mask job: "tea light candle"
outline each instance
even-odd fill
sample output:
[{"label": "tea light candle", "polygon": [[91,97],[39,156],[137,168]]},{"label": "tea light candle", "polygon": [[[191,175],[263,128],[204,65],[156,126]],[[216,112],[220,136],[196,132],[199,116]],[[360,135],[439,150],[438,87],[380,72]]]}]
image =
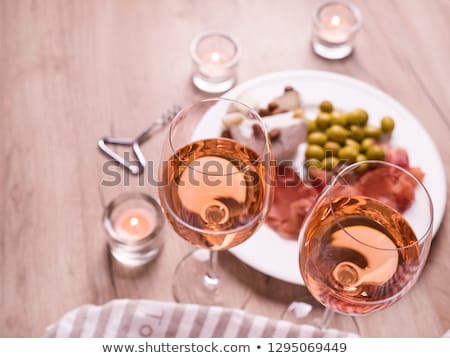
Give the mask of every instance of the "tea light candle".
[{"label": "tea light candle", "polygon": [[331,43],[339,44],[347,42],[349,39],[349,33],[348,31],[351,26],[347,20],[339,15],[333,15],[326,18],[322,20],[323,26],[319,30],[320,34],[319,35],[322,39]]},{"label": "tea light candle", "polygon": [[229,58],[226,53],[222,53],[219,49],[202,54],[202,62],[200,70],[201,73],[210,78],[220,78],[224,77],[227,73],[227,68],[223,65]]},{"label": "tea light candle", "polygon": [[115,223],[114,227],[118,236],[124,239],[131,241],[137,241],[145,238],[152,232],[156,225],[156,220],[154,216],[151,212],[141,209],[130,209],[120,214]]},{"label": "tea light candle", "polygon": [[191,55],[194,65],[194,71],[192,79],[195,86],[201,90],[208,93],[220,93],[228,90],[236,83],[236,68],[240,54],[239,47],[236,41],[226,34],[211,32],[213,33],[205,33],[201,34],[194,39],[191,44]]},{"label": "tea light candle", "polygon": [[150,261],[156,257],[162,246],[163,242],[159,234],[164,222],[163,216],[159,204],[151,197],[145,193],[133,192],[122,194],[108,204],[105,210],[103,220],[105,229],[109,235],[109,240],[108,242],[112,256],[124,264],[133,266],[143,264]]},{"label": "tea light candle", "polygon": [[359,9],[350,2],[343,0],[331,0],[323,3],[316,8],[313,15],[313,23],[314,27],[312,43],[314,52],[322,57],[329,59],[341,59],[347,57],[352,51],[352,41],[355,34],[361,25],[362,19]]}]

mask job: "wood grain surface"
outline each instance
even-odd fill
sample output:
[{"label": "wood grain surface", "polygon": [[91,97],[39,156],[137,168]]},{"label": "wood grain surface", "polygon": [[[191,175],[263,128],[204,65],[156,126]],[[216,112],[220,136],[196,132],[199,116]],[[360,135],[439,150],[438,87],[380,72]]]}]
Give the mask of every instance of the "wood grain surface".
[{"label": "wood grain surface", "polygon": [[[238,38],[242,46],[242,57],[238,70],[240,82],[268,72],[292,69],[315,69],[333,71],[358,78],[390,94],[412,112],[426,128],[439,149],[448,177],[450,172],[450,67],[449,24],[450,4],[449,0],[358,0],[365,21],[357,37],[354,55],[345,60],[331,62],[316,57],[310,49],[311,13],[317,1],[287,0],[276,2],[269,0],[160,0],[139,1],[1,0],[0,5],[0,194],[0,337],[36,337],[42,335],[46,326],[71,309],[86,303],[101,304],[115,298],[134,298],[172,300],[170,279],[177,263],[191,248],[175,236],[166,224],[165,249],[156,261],[139,270],[126,270],[109,257],[101,218],[104,204],[121,191],[136,189],[148,191],[149,187],[139,188],[135,177],[128,187],[105,187],[101,185],[103,158],[96,148],[96,140],[103,135],[134,136],[173,104],[186,105],[205,96],[191,85],[191,63],[188,51],[190,40],[202,30],[224,31]],[[404,299],[390,308],[369,317],[357,318],[362,334],[369,337],[439,337],[450,327],[450,216],[447,204],[445,217],[433,244],[428,263],[418,283]],[[289,303],[305,290],[261,274],[241,263],[229,253],[220,255],[221,263],[238,269],[236,283],[251,286],[251,295],[244,310],[278,319]],[[146,157],[157,162],[164,132],[145,145]]]}]

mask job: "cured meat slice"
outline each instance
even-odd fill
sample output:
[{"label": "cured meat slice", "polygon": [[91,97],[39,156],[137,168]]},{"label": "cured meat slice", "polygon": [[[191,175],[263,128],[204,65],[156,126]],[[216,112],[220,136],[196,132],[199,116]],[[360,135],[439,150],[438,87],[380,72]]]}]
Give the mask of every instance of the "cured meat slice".
[{"label": "cured meat slice", "polygon": [[297,174],[292,167],[286,166],[278,166],[277,171],[274,200],[270,211],[266,219],[266,223],[283,237],[297,239],[303,221],[308,211],[318,196],[319,192],[316,188],[306,185]]}]

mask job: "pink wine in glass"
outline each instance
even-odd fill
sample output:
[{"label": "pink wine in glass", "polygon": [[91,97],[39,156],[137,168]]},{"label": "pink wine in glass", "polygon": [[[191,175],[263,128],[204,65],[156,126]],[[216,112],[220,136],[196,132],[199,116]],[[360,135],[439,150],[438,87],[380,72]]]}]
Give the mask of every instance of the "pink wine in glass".
[{"label": "pink wine in glass", "polygon": [[409,224],[401,214],[378,200],[361,196],[339,197],[332,200],[319,200],[316,207],[302,229],[304,242],[300,251],[300,269],[305,282],[313,296],[323,304],[337,312],[351,314],[367,314],[383,308],[397,301],[417,279],[420,260],[420,248],[415,233]]},{"label": "pink wine in glass", "polygon": [[200,140],[187,145],[179,150],[162,167],[164,186],[160,187],[159,192],[162,206],[169,221],[180,236],[198,247],[214,250],[222,250],[230,248],[239,244],[251,236],[259,225],[266,212],[267,194],[270,189],[267,181],[266,168],[255,151],[235,141],[223,138]]}]

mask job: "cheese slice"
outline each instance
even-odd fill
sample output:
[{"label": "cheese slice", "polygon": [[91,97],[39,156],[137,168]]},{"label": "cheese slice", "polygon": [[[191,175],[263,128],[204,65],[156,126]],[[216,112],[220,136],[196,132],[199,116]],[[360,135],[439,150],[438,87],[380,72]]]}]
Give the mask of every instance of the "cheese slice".
[{"label": "cheese slice", "polygon": [[[293,117],[293,112],[286,112],[279,114],[263,117],[264,123],[268,131],[275,129],[280,129],[280,135],[276,140],[272,141],[272,149],[274,157],[277,161],[288,159],[290,159],[295,156],[299,144],[305,141],[307,134],[306,120]],[[254,135],[252,125],[254,124],[251,120],[248,120],[237,123],[233,123],[228,126],[233,139],[250,147],[255,147],[255,145],[257,140]]]}]

